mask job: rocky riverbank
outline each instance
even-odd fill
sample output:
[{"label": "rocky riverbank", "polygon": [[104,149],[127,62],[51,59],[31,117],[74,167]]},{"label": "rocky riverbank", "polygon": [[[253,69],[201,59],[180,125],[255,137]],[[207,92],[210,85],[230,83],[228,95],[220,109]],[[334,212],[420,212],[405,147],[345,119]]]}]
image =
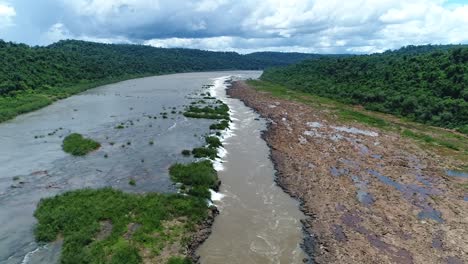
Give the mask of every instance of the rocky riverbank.
[{"label": "rocky riverbank", "polygon": [[207,218],[200,224],[196,228],[196,232],[192,236],[190,242],[188,246],[187,258],[188,258],[194,263],[199,263],[200,256],[196,255],[196,251],[204,241],[208,238],[212,231],[212,226],[216,216],[220,213],[215,206],[211,207]]},{"label": "rocky riverbank", "polygon": [[464,263],[468,261],[468,224],[467,179],[463,177],[454,177],[447,175],[446,168],[461,165],[449,157],[441,156],[422,148],[411,140],[389,131],[385,131],[359,123],[344,123],[329,109],[274,97],[268,93],[252,89],[243,82],[236,82],[228,92],[230,96],[240,99],[270,121],[270,125],[264,136],[271,149],[271,156],[278,170],[277,181],[288,193],[302,201],[302,210],[310,217],[303,223],[306,232],[313,235],[312,239],[305,239],[305,248],[312,253],[316,263]]}]

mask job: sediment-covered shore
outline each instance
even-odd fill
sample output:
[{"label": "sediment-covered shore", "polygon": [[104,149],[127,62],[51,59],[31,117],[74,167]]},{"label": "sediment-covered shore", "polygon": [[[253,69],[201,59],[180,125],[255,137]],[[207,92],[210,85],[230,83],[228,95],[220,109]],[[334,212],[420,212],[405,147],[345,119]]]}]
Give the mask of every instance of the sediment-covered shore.
[{"label": "sediment-covered shore", "polygon": [[305,241],[305,249],[314,256],[315,263],[468,263],[468,203],[466,199],[467,178],[446,176],[445,167],[452,165],[453,161],[424,149],[396,133],[381,130],[358,123],[342,123],[328,108],[281,99],[249,87],[243,82],[235,82],[228,92],[230,96],[240,99],[270,121],[270,125],[264,136],[271,149],[271,157],[278,171],[277,181],[289,194],[302,202],[302,210],[310,217],[302,223],[309,236]]}]

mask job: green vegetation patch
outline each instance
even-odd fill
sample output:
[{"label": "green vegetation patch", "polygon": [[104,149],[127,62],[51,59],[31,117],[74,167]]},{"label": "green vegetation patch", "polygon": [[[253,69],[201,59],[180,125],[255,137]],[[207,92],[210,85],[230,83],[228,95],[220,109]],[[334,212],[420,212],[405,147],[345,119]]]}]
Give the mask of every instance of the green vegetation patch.
[{"label": "green vegetation patch", "polygon": [[211,148],[217,148],[222,146],[222,144],[219,138],[215,136],[208,136],[204,138],[210,149]]},{"label": "green vegetation patch", "polygon": [[207,147],[197,147],[199,148],[194,148],[192,151],[193,156],[196,158],[206,158],[215,159],[217,156],[217,150],[213,148]]},{"label": "green vegetation patch", "polygon": [[443,146],[454,150],[460,150],[457,146],[450,142],[438,139],[425,134],[414,132],[410,130],[404,130],[401,134],[406,137],[410,138],[430,144]]},{"label": "green vegetation patch", "polygon": [[176,257],[172,257],[168,260],[167,264],[190,264],[193,262],[186,258]]},{"label": "green vegetation patch", "polygon": [[[207,218],[208,210],[205,200],[191,196],[159,194],[154,193],[142,195],[138,194],[131,194],[109,188],[95,190],[87,189],[69,192],[53,197],[41,200],[34,215],[39,221],[34,233],[38,242],[50,242],[62,237],[64,242],[60,263],[116,263],[129,264],[146,262],[155,263],[191,263],[185,259],[183,254],[191,235],[195,229],[195,225]],[[168,248],[180,246],[181,254],[170,258],[163,253],[171,252]]]},{"label": "green vegetation patch", "polygon": [[94,150],[98,149],[100,147],[100,143],[97,142],[91,139],[85,138],[80,134],[76,133],[73,133],[64,138],[62,147],[64,151],[73,155],[78,156],[83,156]]},{"label": "green vegetation patch", "polygon": [[222,104],[215,106],[207,106],[201,107],[192,105],[187,107],[186,111],[184,112],[184,116],[194,118],[215,119],[229,119],[229,108],[226,104],[222,103]]},{"label": "green vegetation patch", "polygon": [[212,124],[211,124],[209,128],[213,130],[224,130],[228,128],[229,128],[229,121],[227,120],[223,120],[218,123]]},{"label": "green vegetation patch", "polygon": [[191,151],[189,150],[182,150],[181,153],[183,156],[190,156],[191,155]]},{"label": "green vegetation patch", "polygon": [[[170,176],[173,181],[182,183],[185,185],[191,186],[194,189],[203,189],[207,190],[209,188],[217,190],[219,186],[219,180],[216,171],[213,167],[212,161],[207,160],[186,164],[175,164],[170,167],[169,172]],[[206,195],[206,192],[203,193]]]},{"label": "green vegetation patch", "polygon": [[339,114],[340,119],[344,120],[345,121],[356,121],[362,123],[367,124],[374,127],[383,128],[387,128],[390,124],[384,120],[383,119],[368,115],[355,111],[344,109],[340,109],[338,114]]}]

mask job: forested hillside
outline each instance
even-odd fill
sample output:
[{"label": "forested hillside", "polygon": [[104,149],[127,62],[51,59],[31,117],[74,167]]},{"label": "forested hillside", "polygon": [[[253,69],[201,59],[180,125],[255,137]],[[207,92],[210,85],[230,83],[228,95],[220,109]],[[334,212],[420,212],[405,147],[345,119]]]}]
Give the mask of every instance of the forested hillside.
[{"label": "forested hillside", "polygon": [[182,72],[220,70],[254,70],[263,69],[267,67],[287,65],[308,58],[314,58],[318,55],[295,53],[263,53],[243,55],[233,52],[215,52],[187,49],[169,49],[138,45],[125,45],[105,44],[73,40],[61,41],[46,47],[32,47],[22,44],[9,43],[0,40],[0,122],[22,113],[40,108],[56,100],[101,84],[141,76]]},{"label": "forested hillside", "polygon": [[325,97],[336,99],[343,102],[363,105],[365,108],[406,117],[419,122],[450,128],[454,128],[468,134],[468,46],[409,46],[396,51],[391,51],[380,54],[365,55],[342,58],[327,57],[304,61],[300,63],[281,68],[276,68],[265,71],[261,78],[268,81],[285,85],[289,88],[295,89]]}]

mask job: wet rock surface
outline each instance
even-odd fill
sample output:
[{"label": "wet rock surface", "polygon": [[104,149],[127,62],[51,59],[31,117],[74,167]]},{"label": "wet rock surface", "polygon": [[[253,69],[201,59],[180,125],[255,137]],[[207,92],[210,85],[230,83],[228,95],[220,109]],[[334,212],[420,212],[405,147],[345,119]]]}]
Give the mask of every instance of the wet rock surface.
[{"label": "wet rock surface", "polygon": [[448,176],[445,168],[460,165],[449,157],[443,157],[421,148],[412,141],[392,132],[384,131],[358,123],[340,123],[336,116],[325,108],[281,99],[250,88],[243,82],[236,82],[228,92],[230,96],[241,99],[248,106],[253,108],[270,121],[269,128],[264,137],[271,149],[271,156],[278,170],[277,181],[288,193],[302,202],[302,209],[309,218],[303,222],[305,231],[311,238],[304,241],[304,246],[314,257],[316,263],[468,263],[468,204],[466,200],[466,178]]}]

